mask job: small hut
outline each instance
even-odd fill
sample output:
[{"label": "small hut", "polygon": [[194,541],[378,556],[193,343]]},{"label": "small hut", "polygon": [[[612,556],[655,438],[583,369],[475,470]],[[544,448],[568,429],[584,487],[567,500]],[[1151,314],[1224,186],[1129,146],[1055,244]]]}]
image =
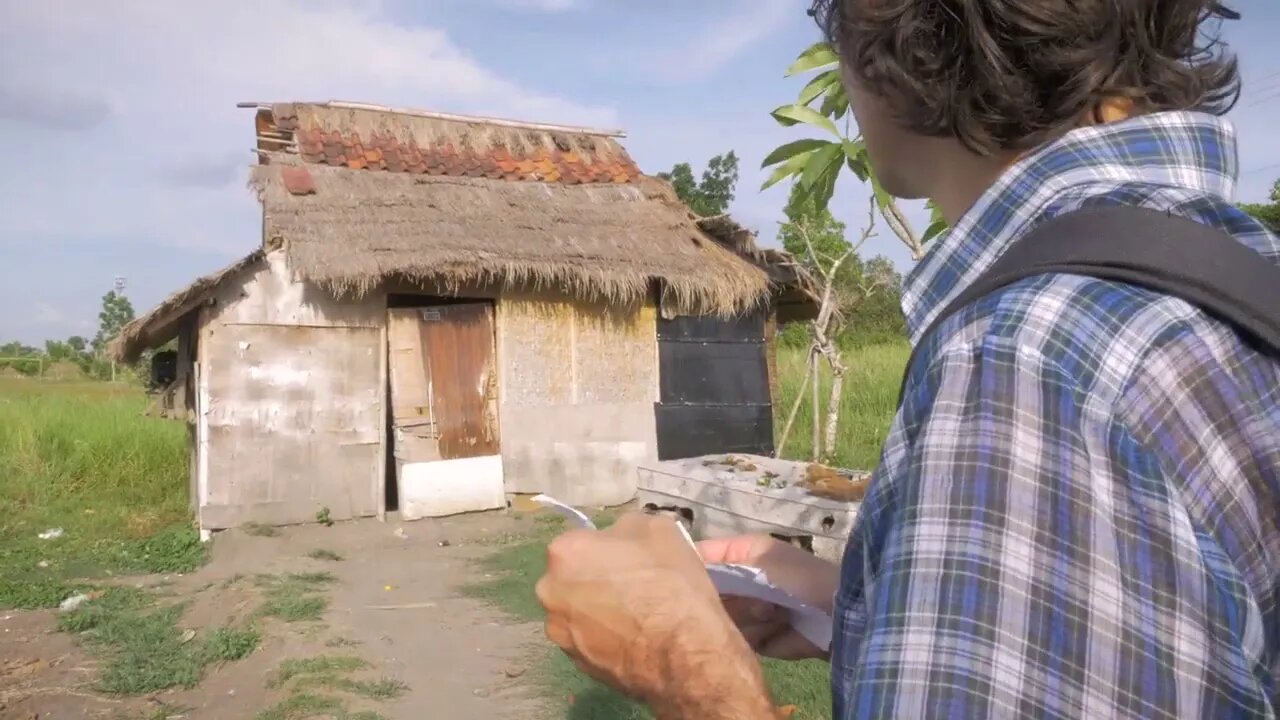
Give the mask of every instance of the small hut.
[{"label": "small hut", "polygon": [[251,522],[285,524],[312,521],[323,509],[333,519],[381,515],[391,508],[412,519],[504,507],[512,495],[546,492],[580,505],[614,505],[634,497],[638,462],[717,452],[771,452],[774,395],[772,337],[779,322],[813,315],[811,295],[784,254],[756,249],[753,236],[727,218],[694,218],[665,182],[642,174],[611,132],[329,102],[255,105],[258,155],[250,180],[263,208],[262,245],[227,268],[191,283],[124,328],[111,351],[123,363],[176,339],[176,357],[168,354],[162,402],[191,429],[191,498],[203,530],[214,530]]}]

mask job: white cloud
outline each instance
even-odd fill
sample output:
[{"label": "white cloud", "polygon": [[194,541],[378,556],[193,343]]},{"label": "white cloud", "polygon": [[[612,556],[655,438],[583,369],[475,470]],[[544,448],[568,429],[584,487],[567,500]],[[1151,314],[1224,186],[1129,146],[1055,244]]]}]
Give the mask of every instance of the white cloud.
[{"label": "white cloud", "polygon": [[544,12],[561,12],[583,6],[582,0],[500,0],[500,4],[511,8]]},{"label": "white cloud", "polygon": [[[227,0],[218,4],[137,0],[125,3],[73,0],[46,3],[0,0],[0,78],[22,78],[22,85],[0,85],[0,152],[10,159],[0,170],[0,196],[24,210],[0,229],[0,248],[34,236],[112,237],[184,247],[217,248],[229,257],[247,250],[257,241],[257,206],[241,183],[253,143],[253,113],[234,107],[237,101],[348,99],[390,105],[588,125],[616,126],[618,113],[609,108],[579,103],[504,79],[435,27],[398,25],[379,0]],[[79,131],[49,133],[54,127]]]},{"label": "white cloud", "polygon": [[736,0],[732,5],[732,12],[707,28],[701,28],[686,42],[664,52],[652,68],[658,80],[665,83],[695,82],[707,79],[776,29],[799,11],[794,0]]}]

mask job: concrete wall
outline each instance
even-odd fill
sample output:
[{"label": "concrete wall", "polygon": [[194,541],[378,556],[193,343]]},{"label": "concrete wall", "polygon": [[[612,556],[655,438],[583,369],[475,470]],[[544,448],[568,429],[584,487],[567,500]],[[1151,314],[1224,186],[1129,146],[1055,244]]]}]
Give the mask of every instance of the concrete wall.
[{"label": "concrete wall", "polygon": [[547,493],[574,505],[614,505],[630,501],[635,496],[637,463],[657,457],[654,412],[658,383],[655,308],[651,305],[610,309],[549,294],[505,294],[497,303],[500,438],[506,488],[509,493]]},{"label": "concrete wall", "polygon": [[249,521],[283,524],[314,521],[317,512],[326,507],[334,520],[379,513],[384,488],[385,302],[380,293],[356,302],[335,300],[321,289],[292,281],[280,252],[273,252],[261,264],[222,285],[211,306],[204,308],[197,350],[197,490],[202,528],[211,529],[234,526]]}]

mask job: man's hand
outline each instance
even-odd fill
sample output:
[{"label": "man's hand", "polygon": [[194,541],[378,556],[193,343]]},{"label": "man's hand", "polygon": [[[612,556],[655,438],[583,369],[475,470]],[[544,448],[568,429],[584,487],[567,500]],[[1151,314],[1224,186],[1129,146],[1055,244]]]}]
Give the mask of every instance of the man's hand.
[{"label": "man's hand", "polygon": [[[765,535],[750,535],[698,542],[698,550],[706,563],[725,563],[751,566],[763,569],[771,582],[812,606],[831,612],[839,582],[839,567],[816,557],[799,548]],[[759,600],[739,597],[723,597],[724,606],[752,648],[761,655],[790,660],[817,658],[829,659],[829,651],[815,646],[790,627],[788,610]]]},{"label": "man's hand", "polygon": [[549,545],[547,573],[537,582],[536,594],[547,611],[546,634],[587,674],[649,704],[660,718],[739,718],[749,720],[775,717],[756,658],[724,609],[700,559],[670,519],[630,513],[605,530],[573,530],[558,537]]}]

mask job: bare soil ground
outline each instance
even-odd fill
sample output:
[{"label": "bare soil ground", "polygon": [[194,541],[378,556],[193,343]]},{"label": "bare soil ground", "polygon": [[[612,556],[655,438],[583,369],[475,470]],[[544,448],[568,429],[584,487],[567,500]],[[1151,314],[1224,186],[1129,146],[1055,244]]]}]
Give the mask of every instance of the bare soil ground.
[{"label": "bare soil ground", "polygon": [[[474,562],[512,534],[526,531],[531,522],[500,513],[409,523],[368,521],[283,528],[274,537],[231,531],[215,536],[212,561],[198,572],[183,576],[132,578],[125,581],[191,601],[179,627],[199,631],[252,615],[262,602],[262,589],[251,580],[256,575],[327,571],[337,578],[325,591],[330,603],[320,622],[285,623],[274,619],[259,620],[262,642],[249,657],[211,669],[197,688],[164,691],[148,697],[110,697],[94,690],[99,665],[73,635],[55,631],[57,612],[0,611],[0,719],[28,720],[192,718],[250,718],[289,697],[289,689],[269,689],[269,680],[285,660],[338,655],[357,656],[371,665],[366,674],[402,680],[409,688],[398,698],[381,701],[353,698],[348,711],[372,710],[391,720],[443,717],[472,718],[531,718],[539,715],[540,701],[527,680],[529,658],[543,657],[530,649],[541,640],[537,624],[516,624],[460,592],[462,587],[483,577]],[[307,557],[318,549],[341,554],[341,562]]]}]

